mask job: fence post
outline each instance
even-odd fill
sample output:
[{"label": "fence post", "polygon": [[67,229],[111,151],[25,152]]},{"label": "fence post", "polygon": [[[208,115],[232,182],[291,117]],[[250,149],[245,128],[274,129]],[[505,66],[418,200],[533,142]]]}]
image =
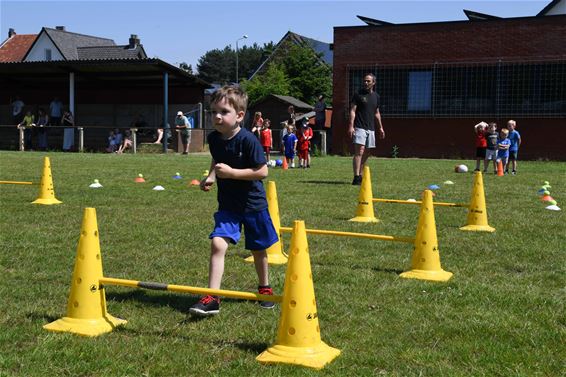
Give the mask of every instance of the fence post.
[{"label": "fence post", "polygon": [[136,154],[137,152],[137,128],[131,128],[132,138],[132,150],[133,154]]},{"label": "fence post", "polygon": [[24,151],[24,127],[18,126],[19,134],[19,149],[20,151]]},{"label": "fence post", "polygon": [[318,131],[320,132],[321,148],[321,156],[326,156],[327,154],[326,135],[326,131]]},{"label": "fence post", "polygon": [[79,132],[79,152],[84,152],[84,128],[82,127],[77,127],[77,128]]}]

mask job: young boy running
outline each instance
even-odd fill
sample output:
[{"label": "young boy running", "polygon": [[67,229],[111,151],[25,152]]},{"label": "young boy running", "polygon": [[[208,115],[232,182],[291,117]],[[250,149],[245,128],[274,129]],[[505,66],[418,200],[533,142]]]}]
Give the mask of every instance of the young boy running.
[{"label": "young boy running", "polygon": [[[208,287],[214,289],[220,289],[224,268],[224,258],[230,243],[235,244],[239,241],[243,224],[245,236],[245,248],[252,252],[259,281],[259,294],[272,295],[273,291],[269,285],[267,256],[265,250],[276,242],[278,238],[267,208],[266,194],[261,180],[269,175],[262,147],[257,138],[252,133],[241,126],[247,107],[247,96],[241,89],[231,86],[225,86],[214,93],[211,99],[212,118],[215,130],[207,138],[212,158],[208,176],[201,181],[200,186],[201,190],[208,191],[216,181],[218,186],[218,211],[214,214],[215,226],[209,237],[211,241],[211,250]],[[216,296],[207,295],[189,309],[190,313],[202,316],[213,315],[219,312],[220,299]],[[261,308],[273,308],[274,302],[260,302]]]}]

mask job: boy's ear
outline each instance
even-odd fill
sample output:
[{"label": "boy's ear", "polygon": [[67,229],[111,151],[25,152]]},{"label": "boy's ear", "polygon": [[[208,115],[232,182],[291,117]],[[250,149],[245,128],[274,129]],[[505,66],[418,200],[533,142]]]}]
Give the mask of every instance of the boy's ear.
[{"label": "boy's ear", "polygon": [[242,122],[244,118],[245,114],[245,111],[238,111],[236,115],[237,117],[237,122]]}]

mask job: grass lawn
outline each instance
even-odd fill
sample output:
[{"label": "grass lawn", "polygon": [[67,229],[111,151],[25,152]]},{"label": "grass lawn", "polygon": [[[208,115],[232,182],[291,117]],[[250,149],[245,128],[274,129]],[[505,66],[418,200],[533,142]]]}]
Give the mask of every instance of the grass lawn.
[{"label": "grass lawn", "polygon": [[[497,229],[495,233],[462,232],[458,228],[466,223],[465,208],[436,208],[435,212],[442,268],[455,274],[446,284],[399,278],[399,273],[410,268],[411,244],[311,235],[308,239],[322,339],[343,353],[321,371],[286,365],[262,366],[254,358],[275,341],[280,310],[261,310],[255,302],[225,299],[219,316],[197,321],[186,314],[198,296],[111,286],[106,289],[108,312],[128,320],[128,324],[100,337],[89,338],[46,331],[41,327],[65,314],[84,207],[96,207],[105,276],[184,285],[207,286],[209,241],[216,206],[216,188],[208,194],[186,184],[201,175],[210,163],[208,155],[127,155],[0,152],[0,180],[40,182],[44,155],[50,156],[56,196],[64,204],[51,206],[29,204],[38,197],[38,186],[0,185],[0,376],[182,376],[201,375],[244,376],[374,376],[564,376],[566,353],[566,318],[565,313],[566,213],[547,210],[536,193],[545,180],[552,184],[551,194],[566,211],[566,162],[519,162],[518,176],[484,175],[489,224]],[[378,224],[348,223],[355,213],[359,188],[351,185],[351,158],[336,157],[315,158],[311,170],[270,170],[269,180],[276,181],[282,226],[292,226],[293,220],[305,219],[305,227],[415,237],[419,206],[375,203]],[[454,160],[370,159],[374,196],[398,199],[419,198],[423,189],[432,184],[440,185],[435,201],[469,202],[473,175],[453,173]],[[257,279],[242,242],[228,251],[223,285],[224,289],[256,291]],[[271,281],[276,293],[282,293],[285,266],[272,266]],[[98,190],[87,187],[96,177],[104,187]],[[144,173],[146,184],[133,183],[138,173]],[[151,191],[155,185],[164,185],[166,191]],[[171,179],[179,171],[184,180]],[[442,185],[447,179],[456,183],[452,186]],[[286,246],[291,236],[284,234]]]}]

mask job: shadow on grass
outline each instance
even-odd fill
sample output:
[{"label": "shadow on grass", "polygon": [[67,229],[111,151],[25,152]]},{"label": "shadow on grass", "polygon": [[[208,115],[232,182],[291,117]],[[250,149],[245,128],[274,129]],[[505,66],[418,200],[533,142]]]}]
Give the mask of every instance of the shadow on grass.
[{"label": "shadow on grass", "polygon": [[29,319],[36,321],[34,320],[40,320],[45,322],[45,324],[50,323],[57,320],[63,316],[66,313],[62,311],[61,316],[57,317],[58,316],[49,315],[44,313],[32,312],[26,314],[26,318]]},{"label": "shadow on grass", "polygon": [[239,342],[235,342],[234,346],[244,351],[256,354],[259,354],[266,350],[270,345],[266,343],[255,343]]},{"label": "shadow on grass", "polygon": [[[148,294],[148,291],[140,289],[136,289],[128,292],[112,293],[106,292],[107,301],[134,301],[153,306],[158,307],[168,306],[182,313],[188,314],[191,306],[198,302],[199,298],[192,295],[186,295],[179,293]],[[223,298],[222,302],[241,301],[239,300],[227,298]],[[207,317],[193,317],[199,319]]]},{"label": "shadow on grass", "polygon": [[318,184],[337,185],[348,185],[352,184],[350,182],[340,181],[336,181],[316,180],[299,180],[298,182],[302,183],[313,184]]},{"label": "shadow on grass", "polygon": [[315,266],[329,268],[339,268],[341,267],[354,270],[371,270],[377,272],[400,274],[404,272],[404,270],[390,268],[370,267],[363,265],[348,265],[346,266],[342,264],[322,263],[312,263],[312,266]]}]

